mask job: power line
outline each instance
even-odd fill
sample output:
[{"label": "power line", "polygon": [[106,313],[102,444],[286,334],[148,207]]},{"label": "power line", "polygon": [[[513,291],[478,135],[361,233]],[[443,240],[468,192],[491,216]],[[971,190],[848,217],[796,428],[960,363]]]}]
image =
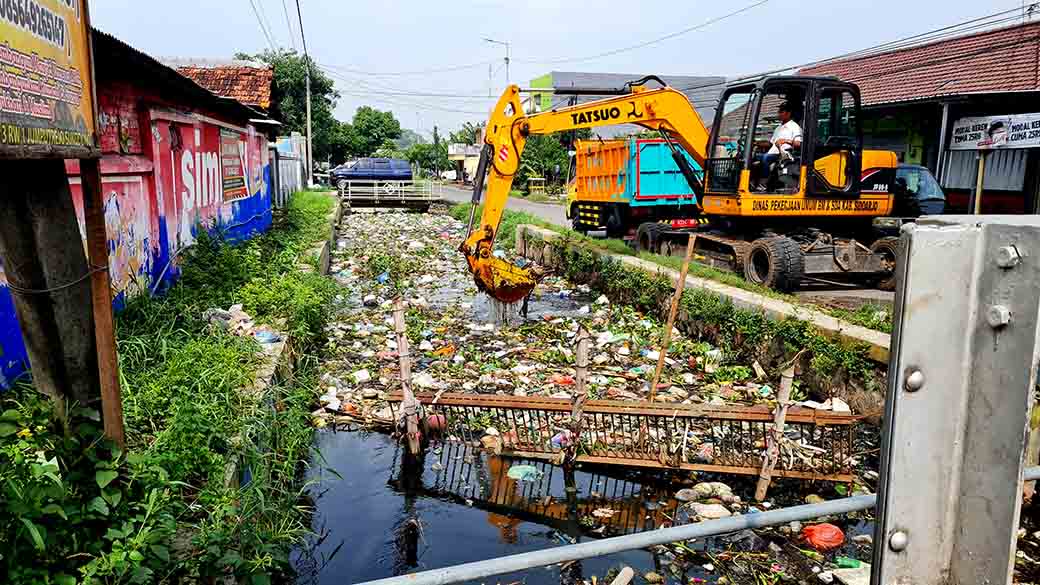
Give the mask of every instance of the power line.
[{"label": "power line", "polygon": [[[358,90],[352,89],[339,90],[341,94],[351,96],[356,98],[416,109],[423,110],[439,111],[486,116],[489,111],[477,111],[434,105],[427,102],[415,102],[403,99],[400,97],[389,97],[379,94],[374,94],[369,90]],[[336,74],[329,74],[341,79],[344,79]],[[367,85],[364,81],[356,80],[363,85]],[[488,100],[487,96],[482,96],[482,100]]]},{"label": "power line", "polygon": [[273,41],[271,35],[266,28],[255,3],[254,0],[249,0],[252,9],[260,27],[261,31],[266,39],[268,44],[272,51],[277,52],[276,45]]},{"label": "power line", "polygon": [[288,9],[287,7],[286,0],[281,0],[282,5],[289,36],[290,41],[294,51],[296,50],[295,37],[294,31],[292,27]]},{"label": "power line", "polygon": [[325,65],[325,67],[334,69],[348,73],[379,77],[421,75],[457,71],[485,66],[489,64],[498,62],[498,60],[487,60],[481,62],[438,68],[434,68],[422,70],[390,72],[378,72],[359,70],[341,66]]},{"label": "power line", "polygon": [[[266,15],[266,12],[263,5],[263,0],[256,0],[256,4],[259,11],[260,17],[262,20],[266,29],[268,32],[272,40],[274,40],[278,37],[274,34],[274,29],[271,25],[269,20]],[[275,43],[277,45],[279,44]]]},{"label": "power line", "polygon": [[310,62],[302,18],[302,12],[300,6],[300,0],[296,0],[296,5],[298,17],[298,21],[300,32],[301,39],[303,47],[305,57],[308,62],[308,72],[310,68]]},{"label": "power line", "polygon": [[340,93],[365,100],[384,103],[412,109],[448,112],[483,116],[487,116],[490,111],[482,111],[466,110],[433,105],[426,103],[421,103],[406,101],[399,98],[391,98],[364,93],[358,93],[347,90],[341,90]]},{"label": "power line", "polygon": [[[749,81],[766,76],[814,66],[822,65],[841,60],[866,57],[959,36],[967,30],[972,30],[1005,22],[1007,19],[992,20],[1021,10],[1017,8],[998,12],[936,29],[838,55],[804,63],[787,66],[762,72],[745,75],[739,78],[724,81],[701,84],[680,88],[683,91],[723,86]],[[976,25],[966,29],[964,25]],[[989,21],[979,25],[980,21]]]},{"label": "power line", "polygon": [[724,15],[710,19],[704,22],[654,39],[588,56],[554,59],[532,60],[520,60],[516,62],[532,64],[551,64],[575,62],[592,60],[625,52],[639,49],[649,46],[696,31],[738,15],[767,3],[770,0],[758,0],[758,1]]},{"label": "power line", "polygon": [[352,93],[392,96],[415,97],[430,97],[452,99],[488,101],[489,97],[482,94],[473,94],[458,92],[433,92],[383,87],[376,86],[368,83],[363,80],[345,77],[319,64],[319,68],[323,69],[329,76],[345,82],[364,86],[364,92],[354,88]]},{"label": "power line", "polygon": [[306,108],[307,142],[307,161],[308,185],[313,184],[313,145],[312,122],[311,85],[311,72],[312,64],[307,47],[306,39],[302,17],[302,12],[300,4],[300,0],[296,0],[296,4],[301,41],[303,46],[306,71],[305,82],[306,80]]}]

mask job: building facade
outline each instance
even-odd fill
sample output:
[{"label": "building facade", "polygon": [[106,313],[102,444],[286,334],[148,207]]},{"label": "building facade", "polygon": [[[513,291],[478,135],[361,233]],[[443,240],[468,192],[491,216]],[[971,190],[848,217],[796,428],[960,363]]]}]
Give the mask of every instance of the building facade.
[{"label": "building facade", "polygon": [[[219,230],[227,239],[243,239],[269,228],[271,221],[270,173],[265,113],[228,98],[217,96],[179,73],[109,35],[95,30],[93,35],[99,135],[103,157],[101,161],[103,201],[110,256],[109,275],[116,306],[121,306],[131,295],[156,293],[178,278],[178,254],[193,242],[200,229]],[[0,265],[0,388],[7,386],[29,367],[5,274]],[[84,225],[83,202],[78,160],[65,162],[81,233]]]},{"label": "building facade", "polygon": [[[871,55],[831,61],[798,71],[805,75],[835,76],[858,85],[862,94],[864,139],[867,147],[895,151],[902,162],[926,166],[934,173],[947,195],[947,213],[972,211],[980,154],[985,158],[979,208],[982,213],[1030,214],[1040,212],[1040,140],[1027,138],[1034,131],[1040,138],[1040,126],[1031,127],[1040,114],[1040,22],[1029,22]],[[991,124],[1008,129],[1003,138],[969,140],[968,134],[989,131]],[[1021,140],[1011,140],[1012,126],[1018,127]],[[984,124],[982,131],[971,128]]]}]

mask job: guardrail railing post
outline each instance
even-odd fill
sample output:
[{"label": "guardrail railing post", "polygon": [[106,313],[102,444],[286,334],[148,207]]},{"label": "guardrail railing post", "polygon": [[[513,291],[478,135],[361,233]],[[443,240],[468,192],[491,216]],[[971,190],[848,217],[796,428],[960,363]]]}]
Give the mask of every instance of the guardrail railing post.
[{"label": "guardrail railing post", "polygon": [[872,584],[912,583],[916,585],[1010,583],[1014,566],[1028,420],[1036,381],[1040,300],[1040,219],[1035,216],[950,216],[924,219],[904,230],[901,240],[904,262],[897,296],[886,408]]}]

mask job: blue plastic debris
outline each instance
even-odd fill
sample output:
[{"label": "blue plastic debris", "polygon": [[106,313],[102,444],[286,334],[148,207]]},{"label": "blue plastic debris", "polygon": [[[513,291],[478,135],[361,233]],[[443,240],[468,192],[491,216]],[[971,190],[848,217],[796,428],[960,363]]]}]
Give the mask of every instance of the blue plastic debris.
[{"label": "blue plastic debris", "polygon": [[277,342],[281,340],[281,336],[276,333],[269,331],[258,331],[254,333],[254,337],[259,343],[266,344],[273,343]]}]

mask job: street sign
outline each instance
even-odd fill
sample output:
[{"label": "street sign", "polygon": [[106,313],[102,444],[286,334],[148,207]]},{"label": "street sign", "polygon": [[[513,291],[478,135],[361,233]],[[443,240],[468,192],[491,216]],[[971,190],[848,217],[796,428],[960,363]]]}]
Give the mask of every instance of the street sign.
[{"label": "street sign", "polygon": [[19,2],[0,2],[0,158],[96,158],[100,154],[96,146],[95,104],[89,18],[86,0],[23,0]]}]

